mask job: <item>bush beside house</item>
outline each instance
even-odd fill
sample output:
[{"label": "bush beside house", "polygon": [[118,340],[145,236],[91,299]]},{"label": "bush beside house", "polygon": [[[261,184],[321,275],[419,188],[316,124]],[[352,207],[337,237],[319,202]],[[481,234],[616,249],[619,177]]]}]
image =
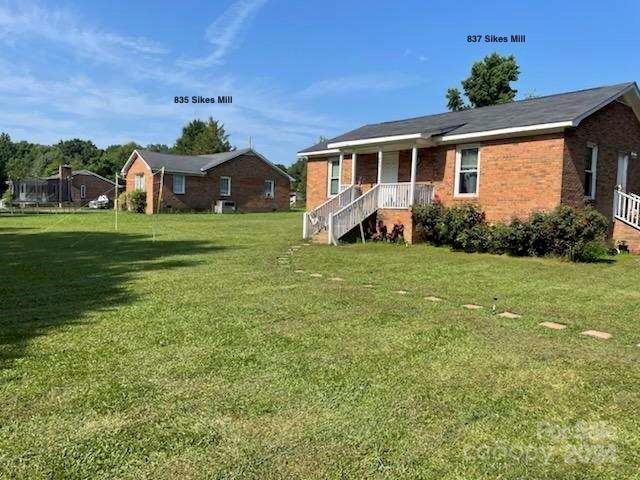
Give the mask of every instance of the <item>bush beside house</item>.
[{"label": "bush beside house", "polygon": [[537,212],[527,221],[515,218],[508,224],[500,223],[488,224],[482,211],[476,205],[468,204],[446,208],[440,203],[418,206],[414,209],[413,216],[419,238],[436,245],[444,245],[467,252],[485,252],[499,254],[507,253],[516,256],[546,256],[550,255],[568,258],[573,261],[591,262],[596,261],[608,252],[604,242],[608,226],[607,219],[592,207],[580,210],[562,205],[551,212]]}]

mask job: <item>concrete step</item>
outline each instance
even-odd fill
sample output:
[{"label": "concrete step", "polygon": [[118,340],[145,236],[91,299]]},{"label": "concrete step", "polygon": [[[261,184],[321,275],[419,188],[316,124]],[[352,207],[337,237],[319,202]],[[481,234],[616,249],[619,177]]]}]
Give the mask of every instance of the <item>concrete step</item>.
[{"label": "concrete step", "polygon": [[327,244],[328,238],[328,232],[325,230],[314,235],[311,239],[312,243],[321,244]]}]

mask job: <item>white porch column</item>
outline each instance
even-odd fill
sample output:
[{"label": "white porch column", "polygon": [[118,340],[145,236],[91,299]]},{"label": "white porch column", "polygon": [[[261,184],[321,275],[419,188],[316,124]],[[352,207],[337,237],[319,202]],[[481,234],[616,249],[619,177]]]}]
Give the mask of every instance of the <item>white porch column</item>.
[{"label": "white porch column", "polygon": [[338,193],[342,193],[342,178],[343,180],[342,170],[344,157],[344,153],[340,151],[339,160],[339,180]]},{"label": "white porch column", "polygon": [[418,150],[416,145],[412,146],[411,167],[410,200],[410,206],[413,206],[415,199],[415,187],[417,167],[417,162]]},{"label": "white porch column", "polygon": [[351,184],[354,185],[356,184],[356,161],[357,155],[355,151],[352,154],[351,174]]},{"label": "white porch column", "polygon": [[377,183],[380,184],[381,183],[382,175],[383,152],[382,147],[381,146],[378,150],[378,164],[377,179]]}]

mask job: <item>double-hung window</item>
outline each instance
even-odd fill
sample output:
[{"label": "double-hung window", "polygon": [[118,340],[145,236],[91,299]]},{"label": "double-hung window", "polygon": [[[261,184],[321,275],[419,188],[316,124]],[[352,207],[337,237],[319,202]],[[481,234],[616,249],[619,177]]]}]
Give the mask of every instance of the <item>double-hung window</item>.
[{"label": "double-hung window", "polygon": [[593,200],[596,196],[597,161],[598,149],[597,145],[588,142],[585,157],[584,193],[586,199]]},{"label": "double-hung window", "polygon": [[264,196],[267,198],[274,198],[275,186],[275,182],[272,180],[265,180],[264,185]]},{"label": "double-hung window", "polygon": [[331,196],[337,195],[339,193],[340,183],[340,162],[338,158],[334,160],[330,160],[328,164],[328,195]]},{"label": "double-hung window", "polygon": [[185,176],[180,174],[174,174],[173,177],[173,192],[176,194],[184,194],[185,192]]},{"label": "double-hung window", "polygon": [[223,196],[230,196],[231,194],[231,177],[227,176],[221,176],[220,179],[220,195]]},{"label": "double-hung window", "polygon": [[136,174],[134,180],[134,186],[135,190],[140,190],[144,191],[145,189],[144,174]]},{"label": "double-hung window", "polygon": [[455,181],[455,188],[454,192],[455,196],[477,196],[478,192],[480,172],[480,155],[478,146],[459,146],[456,150]]}]

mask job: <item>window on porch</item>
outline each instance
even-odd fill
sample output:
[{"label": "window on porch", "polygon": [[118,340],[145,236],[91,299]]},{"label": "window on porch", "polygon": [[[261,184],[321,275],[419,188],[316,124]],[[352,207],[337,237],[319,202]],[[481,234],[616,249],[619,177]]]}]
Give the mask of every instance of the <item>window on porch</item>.
[{"label": "window on porch", "polygon": [[333,196],[338,194],[340,190],[340,163],[339,159],[329,160],[329,169],[328,192],[328,196]]}]

